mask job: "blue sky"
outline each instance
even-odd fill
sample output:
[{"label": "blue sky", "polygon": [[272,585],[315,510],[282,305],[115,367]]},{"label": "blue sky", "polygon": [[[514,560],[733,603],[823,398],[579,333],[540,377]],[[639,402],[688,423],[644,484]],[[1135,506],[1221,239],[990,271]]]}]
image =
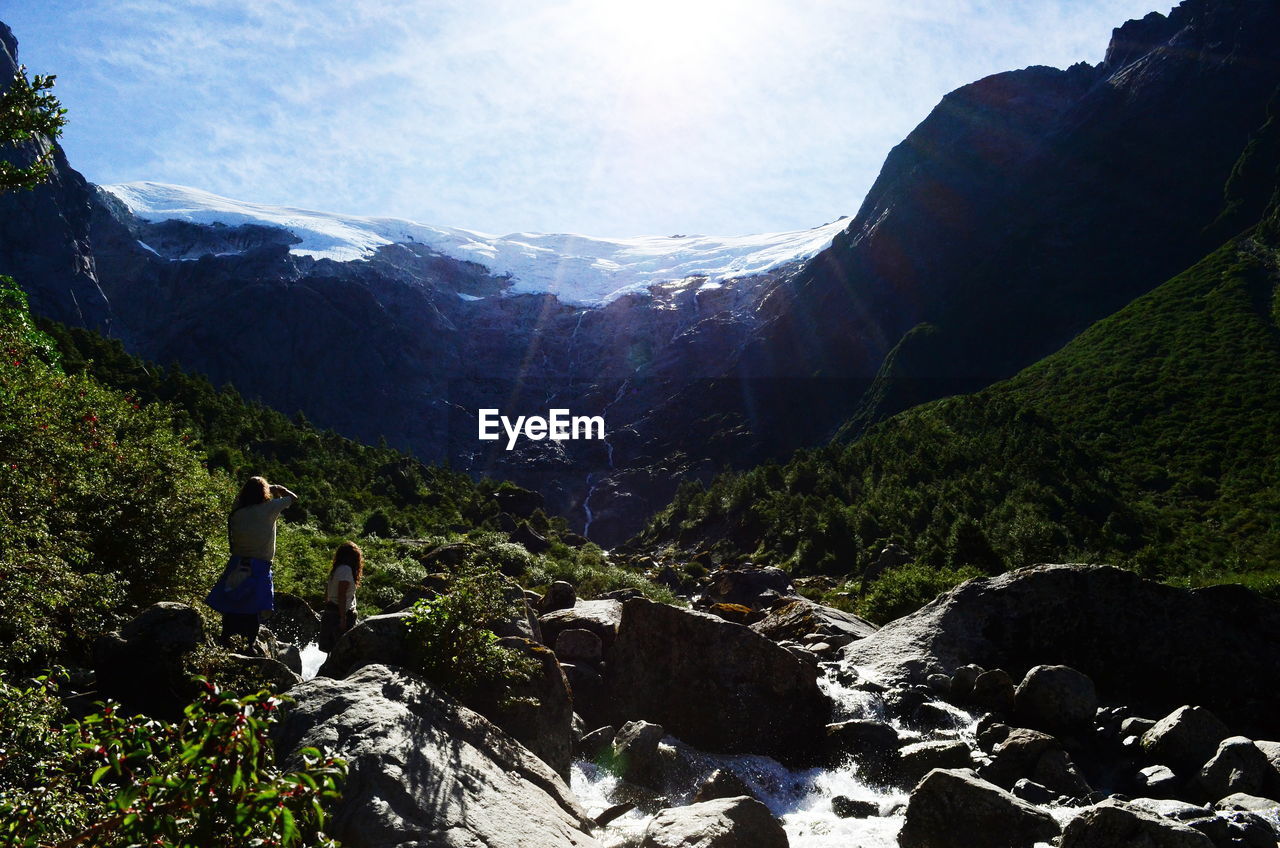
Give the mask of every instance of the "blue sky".
[{"label": "blue sky", "polygon": [[1168,12],[1170,0],[912,0],[546,0],[3,0],[0,15],[20,40],[20,57],[33,73],[54,73],[70,119],[63,141],[74,166],[99,184],[145,179],[189,185],[244,200],[358,214],[395,216],[492,232],[576,232],[594,235],[741,234],[806,228],[855,212],[886,155],[948,91],[987,74],[1028,65],[1100,61],[1113,27],[1153,10]]}]

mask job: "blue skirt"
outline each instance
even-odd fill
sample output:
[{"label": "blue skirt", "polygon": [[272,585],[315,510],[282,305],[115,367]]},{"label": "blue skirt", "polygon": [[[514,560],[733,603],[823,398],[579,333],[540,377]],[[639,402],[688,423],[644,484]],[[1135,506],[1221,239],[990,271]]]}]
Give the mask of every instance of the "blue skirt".
[{"label": "blue skirt", "polygon": [[274,610],[274,591],[271,561],[244,557],[232,556],[218,581],[206,598],[206,603],[216,611],[235,614],[253,614]]}]

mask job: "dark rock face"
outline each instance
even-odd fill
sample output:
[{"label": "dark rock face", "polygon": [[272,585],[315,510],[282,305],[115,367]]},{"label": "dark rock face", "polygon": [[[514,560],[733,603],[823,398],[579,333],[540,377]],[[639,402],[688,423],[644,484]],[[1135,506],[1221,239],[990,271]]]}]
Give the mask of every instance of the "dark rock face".
[{"label": "dark rock face", "polygon": [[453,845],[464,839],[487,845],[526,845],[536,848],[588,848],[597,844],[590,834],[590,820],[561,780],[550,767],[481,716],[438,693],[420,679],[399,669],[371,664],[342,681],[319,678],[296,687],[290,695],[297,700],[277,734],[278,750],[288,757],[307,746],[325,746],[349,762],[349,776],[329,831],[345,845],[367,848],[412,844]]},{"label": "dark rock face", "polygon": [[1042,666],[1033,667],[1026,675],[1015,692],[1015,713],[1024,725],[1052,732],[1071,732],[1091,729],[1099,705],[1094,685],[1088,677],[1066,666]]},{"label": "dark rock face", "polygon": [[[86,326],[106,332],[113,329],[111,309],[98,281],[90,238],[90,202],[92,189],[80,174],[70,167],[60,147],[54,144],[53,171],[50,181],[30,191],[12,191],[0,195],[0,273],[14,277],[29,296],[32,310],[67,323]],[[0,22],[0,90],[7,90],[18,69],[18,43],[9,27]],[[38,139],[18,145],[15,150],[5,154],[9,161],[25,168],[51,147],[45,139]]]},{"label": "dark rock face", "polygon": [[916,612],[845,648],[843,658],[847,663],[872,666],[887,679],[923,682],[930,673],[951,673],[967,663],[1023,671],[1039,664],[1067,665],[1092,679],[1101,699],[1130,704],[1141,714],[1158,714],[1183,704],[1200,703],[1234,728],[1257,738],[1273,737],[1280,710],[1280,690],[1256,685],[1257,680],[1280,679],[1280,609],[1240,586],[1187,591],[1145,581],[1133,573],[1110,567],[1049,565],[968,582]]},{"label": "dark rock face", "polygon": [[160,718],[173,719],[179,716],[196,691],[183,664],[184,657],[206,642],[203,622],[198,612],[188,605],[171,602],[161,602],[150,606],[119,630],[103,635],[94,643],[93,660],[100,696],[120,701],[127,709]]},{"label": "dark rock face", "polygon": [[1056,838],[1060,829],[1053,817],[965,770],[934,770],[927,775],[913,791],[907,807],[905,820],[899,835],[899,845],[903,848],[957,848],[962,845],[974,848],[1029,848],[1037,842],[1049,842]]},{"label": "dark rock face", "polygon": [[660,723],[672,734],[694,746],[711,752],[767,754],[787,763],[811,761],[819,752],[830,713],[830,703],[817,687],[817,669],[746,627],[709,615],[635,598],[623,604],[622,620],[605,672],[616,724],[637,718]]}]

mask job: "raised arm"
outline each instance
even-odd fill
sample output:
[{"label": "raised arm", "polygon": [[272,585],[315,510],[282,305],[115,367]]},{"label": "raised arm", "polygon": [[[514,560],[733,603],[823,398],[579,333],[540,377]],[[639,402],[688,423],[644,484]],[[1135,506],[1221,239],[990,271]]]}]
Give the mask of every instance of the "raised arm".
[{"label": "raised arm", "polygon": [[271,496],[276,498],[283,497],[291,497],[296,501],[298,500],[298,496],[293,492],[282,485],[272,484],[269,488]]}]

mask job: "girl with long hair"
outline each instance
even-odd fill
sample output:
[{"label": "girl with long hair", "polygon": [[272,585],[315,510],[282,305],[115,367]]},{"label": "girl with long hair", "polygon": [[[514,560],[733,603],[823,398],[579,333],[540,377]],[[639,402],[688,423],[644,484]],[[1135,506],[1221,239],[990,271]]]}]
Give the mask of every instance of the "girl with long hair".
[{"label": "girl with long hair", "polygon": [[297,495],[282,486],[269,484],[262,476],[253,476],[242,486],[228,517],[228,536],[230,557],[224,572],[207,599],[207,603],[222,614],[221,642],[230,646],[232,637],[244,636],[253,650],[257,637],[259,623],[275,609],[272,567],[276,545],[276,523],[281,513],[298,501]]},{"label": "girl with long hair", "polygon": [[364,566],[363,552],[354,542],[345,541],[337,549],[333,558],[326,589],[326,603],[322,614],[319,647],[323,652],[330,653],[341,636],[356,623],[356,589],[361,582]]}]

